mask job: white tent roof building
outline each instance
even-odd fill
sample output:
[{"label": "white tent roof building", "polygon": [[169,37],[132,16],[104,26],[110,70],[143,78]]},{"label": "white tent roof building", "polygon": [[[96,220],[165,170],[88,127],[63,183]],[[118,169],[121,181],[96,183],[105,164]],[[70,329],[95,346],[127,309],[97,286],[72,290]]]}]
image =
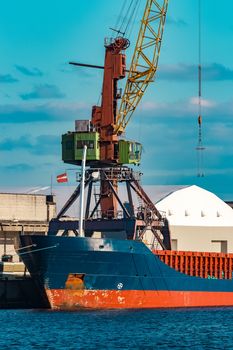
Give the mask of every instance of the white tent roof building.
[{"label": "white tent roof building", "polygon": [[172,248],[176,250],[181,250],[219,252],[227,253],[228,252],[233,252],[233,212],[232,208],[214,194],[197,186],[193,185],[178,190],[171,193],[156,203],[156,206],[159,211],[166,213],[166,216],[169,222],[172,244]]},{"label": "white tent roof building", "polygon": [[192,185],[174,192],[164,198],[155,204],[158,210],[165,212],[170,224],[172,225],[191,226],[233,226],[233,211],[231,207],[214,194],[206,190],[195,185]]}]

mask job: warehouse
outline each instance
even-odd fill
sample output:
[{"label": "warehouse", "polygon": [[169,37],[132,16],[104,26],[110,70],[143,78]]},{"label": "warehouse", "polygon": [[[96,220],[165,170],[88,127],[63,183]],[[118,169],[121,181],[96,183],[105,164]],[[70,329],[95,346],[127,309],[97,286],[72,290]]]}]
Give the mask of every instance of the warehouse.
[{"label": "warehouse", "polygon": [[160,211],[165,213],[168,220],[171,234],[172,249],[176,250],[216,252],[228,253],[233,252],[233,211],[231,207],[211,192],[197,186],[193,185],[178,190],[171,193],[160,200],[155,204]]}]

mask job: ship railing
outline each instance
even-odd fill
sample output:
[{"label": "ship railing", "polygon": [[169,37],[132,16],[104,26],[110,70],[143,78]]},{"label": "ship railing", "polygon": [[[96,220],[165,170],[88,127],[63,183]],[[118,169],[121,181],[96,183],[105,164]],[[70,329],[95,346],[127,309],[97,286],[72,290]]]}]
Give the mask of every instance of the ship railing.
[{"label": "ship railing", "polygon": [[[92,177],[94,181],[106,180],[113,181],[121,182],[130,181],[137,180],[135,181],[140,181],[142,173],[140,172],[136,172],[129,168],[125,167],[120,167],[118,168],[94,168],[86,170],[85,175],[86,180],[90,179],[90,177]],[[76,172],[76,181],[79,182],[81,181],[81,172],[79,171],[80,172]]]},{"label": "ship railing", "polygon": [[[136,214],[137,219],[139,219],[147,221],[156,220],[157,218],[156,214],[149,208],[145,205],[140,205],[142,206],[137,207]],[[160,221],[163,222],[166,218],[166,212],[164,211],[159,211],[161,217]]]},{"label": "ship railing", "polygon": [[[94,214],[90,217],[90,216],[92,212],[90,210],[88,218],[91,219],[124,219],[125,217],[123,210],[116,210],[118,211],[109,210],[104,212],[101,209],[97,210],[96,210]],[[134,215],[131,217],[137,218],[135,219],[146,221],[146,216],[144,212],[143,213],[140,207],[139,208],[135,210]],[[162,215],[162,219],[165,219],[166,215],[165,211],[160,214]],[[157,219],[152,216],[151,219]]]},{"label": "ship railing", "polygon": [[119,210],[117,211],[109,210],[104,212],[101,210],[96,210],[91,219],[123,219],[124,217],[123,211]]}]

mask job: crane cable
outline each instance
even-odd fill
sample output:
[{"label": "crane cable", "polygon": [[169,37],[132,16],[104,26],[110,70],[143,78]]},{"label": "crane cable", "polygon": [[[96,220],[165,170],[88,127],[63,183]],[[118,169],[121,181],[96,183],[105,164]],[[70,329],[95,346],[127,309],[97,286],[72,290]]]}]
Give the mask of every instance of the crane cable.
[{"label": "crane cable", "polygon": [[115,25],[114,29],[110,28],[116,32],[116,37],[120,35],[125,36],[127,33],[132,31],[132,23],[135,21],[139,6],[140,0],[130,0],[127,7],[127,1],[124,1]]},{"label": "crane cable", "polygon": [[202,18],[201,13],[201,0],[198,0],[198,143],[196,148],[197,152],[197,176],[200,177],[204,177],[203,164],[203,152],[205,149],[205,147],[203,147],[202,138],[202,74],[201,45],[202,21],[201,23]]},{"label": "crane cable", "polygon": [[[128,1],[123,0],[123,4],[122,6],[116,22],[115,25],[115,27],[114,27],[119,34],[120,30],[120,29],[122,25],[122,23],[120,27],[120,23],[122,16],[124,20],[124,15],[125,9],[127,2]],[[118,29],[118,25],[119,27],[119,32]]]},{"label": "crane cable", "polygon": [[132,29],[131,27],[133,26],[135,16],[136,16],[139,3],[139,0],[135,0],[134,3],[134,4],[131,11],[128,16],[129,16],[128,21],[125,28],[125,33],[129,33],[133,30]]},{"label": "crane cable", "polygon": [[140,5],[141,1],[142,0],[137,0],[135,6],[134,15],[132,17],[132,23],[130,29],[129,27],[129,31],[128,38],[130,39],[134,28],[135,26],[136,21],[139,10]]},{"label": "crane cable", "polygon": [[[133,4],[134,0],[131,0],[131,1],[125,15],[124,19],[120,28],[121,32],[125,33],[124,34],[124,36],[125,36],[128,26],[131,20],[130,11],[131,13],[131,8]],[[123,27],[124,25],[125,23],[125,27]]]}]

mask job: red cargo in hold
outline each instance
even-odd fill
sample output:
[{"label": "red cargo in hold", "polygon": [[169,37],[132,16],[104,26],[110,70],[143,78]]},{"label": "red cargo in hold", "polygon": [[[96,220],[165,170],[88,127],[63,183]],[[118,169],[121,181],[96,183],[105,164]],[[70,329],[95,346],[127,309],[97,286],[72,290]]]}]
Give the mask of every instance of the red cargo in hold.
[{"label": "red cargo in hold", "polygon": [[233,261],[233,254],[215,253],[205,252],[201,252],[179,251],[157,250],[152,252],[157,255],[160,259],[163,262],[172,268],[182,273],[192,276],[200,277],[204,278],[223,279],[232,279]]}]

